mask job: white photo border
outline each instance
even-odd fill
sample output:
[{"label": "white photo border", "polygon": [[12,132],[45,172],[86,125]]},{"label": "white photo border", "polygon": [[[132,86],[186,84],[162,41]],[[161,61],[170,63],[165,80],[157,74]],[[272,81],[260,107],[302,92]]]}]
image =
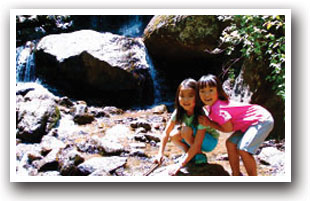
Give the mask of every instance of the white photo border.
[{"label": "white photo border", "polygon": [[[291,182],[291,9],[11,9],[10,12],[10,182]],[[16,174],[16,134],[16,108],[16,35],[16,15],[285,15],[285,64],[285,175],[277,176],[238,177],[220,176],[187,176],[182,177],[178,176],[170,177],[166,176],[160,177],[126,176],[119,177],[107,176],[88,177],[72,176],[20,176]]]}]

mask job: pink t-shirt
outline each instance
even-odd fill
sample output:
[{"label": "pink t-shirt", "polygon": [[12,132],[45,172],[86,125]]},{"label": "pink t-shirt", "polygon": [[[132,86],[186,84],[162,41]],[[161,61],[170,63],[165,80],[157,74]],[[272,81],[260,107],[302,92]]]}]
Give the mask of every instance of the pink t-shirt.
[{"label": "pink t-shirt", "polygon": [[209,110],[209,118],[213,121],[217,122],[219,125],[223,125],[225,123],[230,120],[232,122],[233,126],[233,130],[236,131],[241,130],[243,133],[247,130],[249,126],[257,124],[257,122],[265,120],[265,119],[271,115],[266,109],[258,105],[254,104],[247,104],[230,101],[226,102],[227,101],[217,100],[211,107],[211,109],[207,107],[206,108],[208,112]]}]

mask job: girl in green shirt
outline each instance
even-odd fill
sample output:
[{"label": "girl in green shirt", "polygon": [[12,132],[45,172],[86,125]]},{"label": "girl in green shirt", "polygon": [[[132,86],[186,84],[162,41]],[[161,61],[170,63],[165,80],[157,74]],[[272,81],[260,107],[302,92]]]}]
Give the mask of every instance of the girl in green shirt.
[{"label": "girl in green shirt", "polygon": [[206,156],[201,151],[209,152],[213,150],[217,144],[218,140],[218,135],[212,135],[207,132],[207,128],[203,126],[198,124],[198,116],[201,109],[197,104],[198,99],[197,86],[197,82],[193,79],[189,78],[180,83],[176,93],[175,104],[175,110],[172,115],[165,129],[164,134],[162,138],[160,148],[154,162],[159,164],[162,163],[165,147],[168,141],[169,137],[173,143],[184,151],[185,153],[184,157],[181,159],[169,173],[170,175],[174,175],[194,157],[196,164],[207,163]]}]

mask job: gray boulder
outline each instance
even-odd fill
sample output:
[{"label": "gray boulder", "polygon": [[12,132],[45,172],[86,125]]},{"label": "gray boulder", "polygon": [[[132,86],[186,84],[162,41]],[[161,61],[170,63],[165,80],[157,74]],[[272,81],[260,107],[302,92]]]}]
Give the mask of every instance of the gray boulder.
[{"label": "gray boulder", "polygon": [[33,83],[28,83],[24,84],[18,84],[16,88],[16,93],[23,91],[29,91],[26,93],[20,93],[25,95],[23,96],[19,94],[16,98],[16,137],[20,139],[24,142],[40,142],[43,135],[47,134],[53,127],[57,124],[60,117],[60,113],[56,103],[56,97],[52,94],[46,89],[40,85]]},{"label": "gray boulder", "polygon": [[[190,66],[194,68],[198,65],[211,68],[211,59],[216,59],[217,55],[223,53],[223,47],[220,47],[219,39],[223,30],[227,25],[227,23],[221,22],[215,15],[157,15],[159,16],[154,16],[144,31],[144,41],[154,61],[160,65],[165,65],[162,63],[170,63],[164,67],[182,69],[181,66],[191,64]],[[209,66],[205,66],[208,61]],[[178,64],[178,66],[171,65],[173,64]],[[196,65],[192,65],[194,61]],[[169,69],[163,69],[166,71]]]},{"label": "gray boulder", "polygon": [[124,104],[131,100],[129,97],[135,97],[135,102],[142,98],[142,94],[146,97],[151,100],[152,83],[149,73],[149,67],[146,58],[146,50],[141,38],[129,38],[109,33],[101,33],[90,30],[83,30],[70,33],[49,35],[41,39],[37,46],[36,53],[37,73],[53,84],[59,86],[63,90],[67,91],[74,95],[86,97],[104,97],[104,102],[114,104],[118,102]]},{"label": "gray boulder", "polygon": [[103,171],[107,173],[110,173],[118,168],[119,168],[125,165],[128,158],[116,156],[112,156],[110,157],[95,157],[88,160],[78,166],[78,170],[79,170],[81,175],[85,175],[85,176],[89,175],[93,173],[96,174],[95,172],[100,170],[101,172]]}]

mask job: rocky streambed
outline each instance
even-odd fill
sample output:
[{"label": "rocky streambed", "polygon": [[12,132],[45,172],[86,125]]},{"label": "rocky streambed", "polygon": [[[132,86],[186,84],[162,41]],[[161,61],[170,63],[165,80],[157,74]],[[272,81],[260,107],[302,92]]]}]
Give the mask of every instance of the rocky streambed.
[{"label": "rocky streambed", "polygon": [[[171,114],[164,105],[155,106],[149,109],[139,110],[124,110],[112,106],[98,107],[88,105],[83,101],[73,101],[66,97],[55,96],[41,85],[33,83],[18,83],[16,87],[16,174],[32,176],[140,176],[149,171],[152,165],[153,158],[157,153],[162,133]],[[231,173],[224,144],[228,134],[222,134],[218,145],[212,153],[206,153],[209,165],[202,165],[188,164],[178,175],[227,176]],[[268,176],[284,175],[284,153],[285,149],[284,142],[278,142],[274,140],[268,140],[262,145],[256,158],[258,163],[259,175]],[[182,155],[181,151],[168,141],[165,154],[165,160],[161,167],[154,171],[150,176],[167,175],[168,168]],[[243,165],[242,172],[246,173]]]}]

